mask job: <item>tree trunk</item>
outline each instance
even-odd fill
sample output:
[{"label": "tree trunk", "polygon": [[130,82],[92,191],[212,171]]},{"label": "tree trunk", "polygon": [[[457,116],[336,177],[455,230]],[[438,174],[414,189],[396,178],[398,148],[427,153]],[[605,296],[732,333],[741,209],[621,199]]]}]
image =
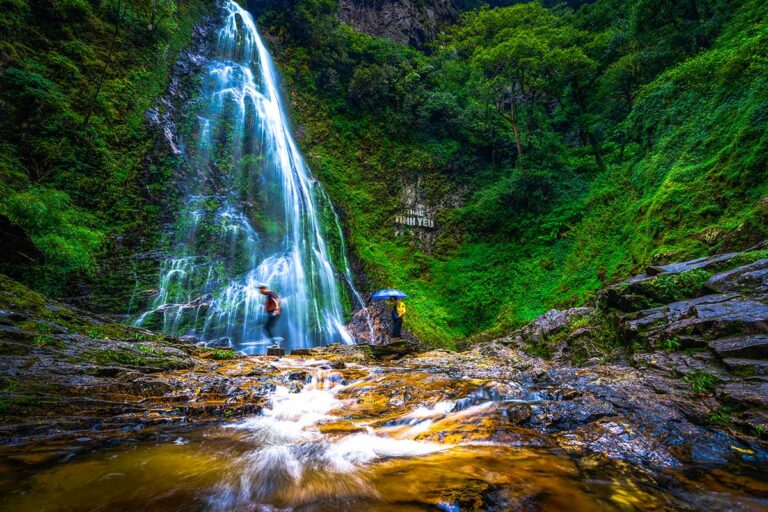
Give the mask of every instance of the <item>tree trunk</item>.
[{"label": "tree trunk", "polygon": [[510,103],[510,120],[512,124],[513,130],[515,136],[516,148],[517,148],[518,162],[522,157],[522,147],[516,115],[516,111],[514,99]]},{"label": "tree trunk", "polygon": [[592,148],[596,164],[600,170],[604,170],[604,163],[602,158],[600,145],[598,143],[595,136],[591,132],[587,131],[589,142]]}]

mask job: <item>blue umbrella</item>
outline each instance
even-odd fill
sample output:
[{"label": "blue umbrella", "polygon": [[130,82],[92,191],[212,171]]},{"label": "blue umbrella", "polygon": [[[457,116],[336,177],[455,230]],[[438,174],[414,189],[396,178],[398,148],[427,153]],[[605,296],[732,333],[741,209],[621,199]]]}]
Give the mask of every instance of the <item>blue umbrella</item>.
[{"label": "blue umbrella", "polygon": [[400,299],[408,297],[407,295],[401,291],[393,289],[383,289],[375,292],[371,297],[371,299],[383,299],[396,298]]}]

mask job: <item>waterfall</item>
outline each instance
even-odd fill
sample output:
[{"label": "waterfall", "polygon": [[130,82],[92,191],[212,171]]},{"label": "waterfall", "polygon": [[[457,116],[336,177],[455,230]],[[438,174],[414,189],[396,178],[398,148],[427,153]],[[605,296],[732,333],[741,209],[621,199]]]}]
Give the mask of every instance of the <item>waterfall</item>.
[{"label": "waterfall", "polygon": [[[283,312],[274,331],[286,340],[286,348],[301,348],[336,342],[353,343],[342,322],[350,297],[339,281],[347,280],[353,298],[363,305],[351,281],[343,240],[330,228],[328,241],[322,225],[338,226],[338,220],[326,193],[312,176],[294,141],[280,96],[277,71],[250,14],[232,0],[223,1],[224,24],[218,32],[214,55],[207,64],[201,93],[186,109],[188,132],[178,150],[184,159],[183,204],[171,234],[170,255],[162,265],[158,292],[150,310],[138,317],[135,324],[160,328],[170,334],[193,335],[209,342],[227,343],[247,353],[263,352],[267,343],[263,332],[264,300],[257,287],[263,283],[281,295]],[[342,267],[337,272],[333,259]]]}]

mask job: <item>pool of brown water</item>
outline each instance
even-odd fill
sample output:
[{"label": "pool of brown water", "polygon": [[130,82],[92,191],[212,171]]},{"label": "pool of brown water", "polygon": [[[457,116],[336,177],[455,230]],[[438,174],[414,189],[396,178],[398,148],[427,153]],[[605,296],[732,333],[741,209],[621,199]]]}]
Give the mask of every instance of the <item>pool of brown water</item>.
[{"label": "pool of brown water", "polygon": [[311,361],[284,367],[287,378],[272,392],[269,407],[258,416],[235,422],[191,428],[182,425],[139,437],[127,433],[97,442],[86,438],[3,448],[0,466],[0,511],[330,511],[349,510],[372,511],[571,510],[768,510],[768,474],[763,467],[742,465],[646,467],[599,455],[577,456],[565,452],[543,434],[510,427],[503,419],[503,403],[542,398],[514,382],[495,383],[495,393],[478,392],[489,388],[469,379],[447,382],[439,375],[395,368],[354,368],[341,373]]}]

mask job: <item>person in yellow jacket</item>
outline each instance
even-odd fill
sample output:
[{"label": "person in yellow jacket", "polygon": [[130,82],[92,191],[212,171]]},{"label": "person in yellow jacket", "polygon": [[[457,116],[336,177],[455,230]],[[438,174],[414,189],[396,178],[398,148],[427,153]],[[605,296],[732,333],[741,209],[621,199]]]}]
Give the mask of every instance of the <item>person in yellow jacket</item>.
[{"label": "person in yellow jacket", "polygon": [[392,298],[389,300],[392,305],[392,320],[391,341],[399,340],[401,336],[401,330],[404,316],[406,313],[406,307],[402,299]]}]

